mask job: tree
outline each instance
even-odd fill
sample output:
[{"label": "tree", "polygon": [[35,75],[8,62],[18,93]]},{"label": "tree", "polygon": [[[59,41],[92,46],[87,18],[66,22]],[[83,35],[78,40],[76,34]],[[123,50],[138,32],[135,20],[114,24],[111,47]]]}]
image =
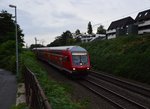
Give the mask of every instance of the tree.
[{"label": "tree", "polygon": [[15,41],[11,40],[10,40],[6,41],[6,42],[1,44],[0,47],[0,68],[3,68],[13,72],[16,72],[15,69],[16,71],[15,66],[16,64],[15,57],[16,59],[15,55],[16,57],[15,52]]},{"label": "tree", "polygon": [[47,45],[48,47],[59,46],[61,45],[60,38],[62,36],[57,36],[54,41]]},{"label": "tree", "polygon": [[63,45],[68,45],[67,42],[67,40],[74,38],[72,36],[72,34],[68,29],[65,33],[64,31],[60,38],[62,46]]},{"label": "tree", "polygon": [[78,28],[75,32],[76,36],[77,35],[81,34],[79,29]]},{"label": "tree", "polygon": [[66,32],[62,32],[64,33],[60,36],[56,37],[56,39],[51,43],[46,46],[63,46],[73,44],[75,42],[73,38],[72,34],[68,29]]},{"label": "tree", "polygon": [[36,48],[45,47],[43,45],[39,44],[31,44],[30,47],[30,49]]},{"label": "tree", "polygon": [[[0,68],[3,68],[11,71],[15,73],[16,67],[15,68],[16,64],[15,64],[16,62],[16,49],[15,51],[16,43],[16,36],[15,25],[15,21],[13,19],[12,15],[3,10],[3,11],[0,12]],[[24,35],[21,30],[19,25],[17,23],[17,27],[18,43],[18,48],[19,52],[20,52],[24,42],[23,40]]]},{"label": "tree", "polygon": [[97,29],[97,34],[106,34],[106,28],[105,30],[103,25],[100,25]]},{"label": "tree", "polygon": [[75,43],[81,43],[81,38],[80,37],[76,37],[75,39]]},{"label": "tree", "polygon": [[89,22],[88,25],[87,32],[88,34],[92,34],[93,32],[91,22]]},{"label": "tree", "polygon": [[[13,19],[12,15],[8,13],[7,12],[7,11],[2,10],[0,14],[0,43],[2,43],[9,40],[15,40],[16,36],[15,38],[15,21]],[[24,37],[23,39],[24,35],[25,34],[23,34],[21,29],[19,25],[17,23],[17,28],[18,42],[21,47],[22,47],[24,42]]]}]

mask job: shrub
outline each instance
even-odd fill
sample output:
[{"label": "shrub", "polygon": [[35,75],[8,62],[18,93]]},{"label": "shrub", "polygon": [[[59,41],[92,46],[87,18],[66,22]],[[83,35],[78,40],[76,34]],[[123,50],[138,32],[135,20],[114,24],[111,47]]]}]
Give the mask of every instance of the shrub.
[{"label": "shrub", "polygon": [[92,68],[96,70],[100,70],[117,75],[132,79],[142,82],[149,83],[150,85],[150,66],[150,36],[132,36],[126,37],[128,36],[124,37],[121,37],[114,39],[99,41],[81,44],[81,46],[87,49],[90,55],[91,59]]},{"label": "shrub", "polygon": [[48,76],[48,74],[44,69],[41,64],[38,63],[34,54],[31,52],[26,51],[26,52],[23,53],[22,56],[24,63],[36,76],[41,86],[45,93],[48,98],[49,101],[52,106],[53,109],[84,109],[86,107],[84,102],[84,104],[82,104],[79,102],[74,103],[70,98],[70,96],[68,92],[65,88],[66,88],[66,87],[67,86],[67,88],[67,89],[72,89],[68,87],[70,87],[70,86],[65,85],[60,84],[54,81],[49,79]]},{"label": "shrub", "polygon": [[12,106],[12,108],[10,109],[29,109],[25,103],[21,103],[16,106]]},{"label": "shrub", "polygon": [[16,70],[15,66],[15,62],[16,64],[15,59],[15,41],[12,41],[10,40],[6,42],[1,44],[0,47],[0,67],[11,71],[14,73],[15,73],[15,68]]}]

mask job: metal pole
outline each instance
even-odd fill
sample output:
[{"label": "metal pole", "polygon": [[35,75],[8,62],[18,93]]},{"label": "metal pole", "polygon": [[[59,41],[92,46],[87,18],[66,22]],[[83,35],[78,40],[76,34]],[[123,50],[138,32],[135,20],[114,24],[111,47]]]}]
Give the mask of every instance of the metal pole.
[{"label": "metal pole", "polygon": [[19,70],[18,72],[19,69],[18,64],[19,66],[18,59],[18,42],[17,29],[17,7],[13,5],[9,5],[9,7],[14,8],[15,8],[15,29],[16,43],[16,73],[18,78],[19,74]]},{"label": "metal pole", "polygon": [[19,75],[19,71],[18,66],[19,68],[18,57],[18,41],[17,28],[17,8],[15,6],[15,23],[16,37],[16,66],[17,74],[17,78]]}]

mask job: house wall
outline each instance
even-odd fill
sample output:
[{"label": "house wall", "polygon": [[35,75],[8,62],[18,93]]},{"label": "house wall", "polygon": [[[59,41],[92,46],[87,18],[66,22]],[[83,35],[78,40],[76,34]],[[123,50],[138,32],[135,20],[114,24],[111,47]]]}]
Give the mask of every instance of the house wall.
[{"label": "house wall", "polygon": [[127,28],[123,28],[121,29],[117,29],[116,32],[116,37],[126,35],[127,32]]},{"label": "house wall", "polygon": [[141,34],[150,33],[150,29],[146,29],[144,30],[140,30],[139,29],[138,34]]},{"label": "house wall", "polygon": [[108,39],[116,38],[116,29],[111,29],[113,30],[107,30],[106,32],[107,36],[107,40]]},{"label": "house wall", "polygon": [[138,34],[150,33],[150,20],[148,20],[146,21],[138,22]]},{"label": "house wall", "polygon": [[145,21],[139,22],[138,27],[147,26],[145,25],[150,25],[150,20]]},{"label": "house wall", "polygon": [[116,34],[111,34],[113,35],[108,35],[107,38],[108,39],[116,38]]},{"label": "house wall", "polygon": [[138,25],[134,24],[133,25],[129,25],[127,29],[127,35],[137,35],[138,33]]},{"label": "house wall", "polygon": [[87,42],[88,42],[93,38],[91,37],[87,37],[85,38],[81,38],[82,43]]},{"label": "house wall", "polygon": [[114,29],[106,31],[106,34],[116,33],[116,29]]}]

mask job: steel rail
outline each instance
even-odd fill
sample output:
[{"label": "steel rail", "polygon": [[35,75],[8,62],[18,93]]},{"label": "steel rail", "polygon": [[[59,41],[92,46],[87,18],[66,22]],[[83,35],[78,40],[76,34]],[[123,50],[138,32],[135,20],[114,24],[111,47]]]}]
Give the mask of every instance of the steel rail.
[{"label": "steel rail", "polygon": [[142,109],[148,109],[148,107],[143,106],[143,105],[136,102],[121,95],[111,90],[100,85],[92,81],[86,79],[86,81],[98,87],[104,89],[102,90],[108,91],[108,92],[113,94],[121,98],[122,99],[126,100],[126,101],[131,103],[141,108]]},{"label": "steel rail", "polygon": [[[100,73],[94,72],[96,71],[90,71],[92,72],[91,75],[92,76],[103,79],[104,80],[110,82],[110,81],[119,86],[127,89],[134,92],[146,97],[149,97],[150,99],[150,95],[149,92],[150,94],[150,89],[148,88],[143,87],[134,83],[133,83],[119,79],[111,76]],[[125,85],[127,85],[131,87],[135,87],[133,88],[131,88],[124,86]],[[141,90],[143,90],[145,92],[147,93],[143,93],[140,91],[138,91]],[[119,83],[123,83],[124,85],[120,85]],[[135,88],[140,89],[138,90],[133,89]],[[105,79],[106,78],[108,79]],[[114,82],[115,81],[117,82]]]},{"label": "steel rail", "polygon": [[91,91],[99,96],[103,98],[109,102],[117,108],[120,109],[127,109],[123,107],[122,106],[111,99],[98,92],[90,87],[86,85],[81,82],[78,81],[78,83]]}]

